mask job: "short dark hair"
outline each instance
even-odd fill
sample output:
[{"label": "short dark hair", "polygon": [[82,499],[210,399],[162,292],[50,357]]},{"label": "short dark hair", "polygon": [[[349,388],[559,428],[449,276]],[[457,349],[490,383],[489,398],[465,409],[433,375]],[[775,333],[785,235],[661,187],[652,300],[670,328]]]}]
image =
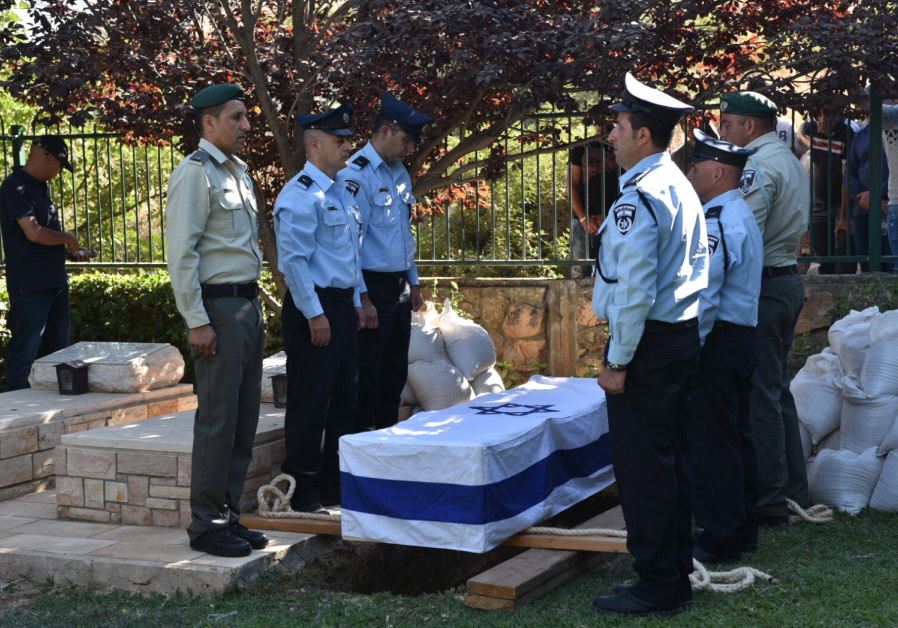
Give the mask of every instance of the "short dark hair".
[{"label": "short dark hair", "polygon": [[201,138],[203,135],[203,116],[210,115],[217,118],[222,112],[229,101],[216,105],[199,109],[194,112],[194,122],[197,132]]},{"label": "short dark hair", "polygon": [[664,150],[668,148],[671,142],[675,125],[670,125],[669,123],[661,121],[641,111],[634,111],[630,113],[630,125],[634,133],[641,128],[646,128],[649,130],[654,147]]},{"label": "short dark hair", "polygon": [[395,132],[402,131],[402,127],[387,117],[381,112],[375,118],[373,126],[373,133],[377,133],[385,125],[389,127],[391,131]]},{"label": "short dark hair", "polygon": [[759,130],[763,133],[769,132],[775,130],[777,125],[777,113],[772,113],[768,116],[757,116]]}]

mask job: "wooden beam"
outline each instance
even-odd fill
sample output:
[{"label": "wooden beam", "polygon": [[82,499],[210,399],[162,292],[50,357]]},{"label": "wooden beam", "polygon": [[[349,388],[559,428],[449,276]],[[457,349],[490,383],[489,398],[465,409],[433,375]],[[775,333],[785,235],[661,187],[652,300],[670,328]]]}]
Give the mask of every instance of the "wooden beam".
[{"label": "wooden beam", "polygon": [[341,536],[341,525],[339,521],[332,521],[309,519],[279,518],[268,518],[253,514],[243,514],[240,518],[241,524],[252,529],[302,533]]}]

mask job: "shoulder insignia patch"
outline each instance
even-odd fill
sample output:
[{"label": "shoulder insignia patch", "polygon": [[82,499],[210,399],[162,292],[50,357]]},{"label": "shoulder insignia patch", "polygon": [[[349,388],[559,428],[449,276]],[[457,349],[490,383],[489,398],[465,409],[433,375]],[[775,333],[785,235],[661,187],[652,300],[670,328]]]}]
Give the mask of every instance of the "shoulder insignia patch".
[{"label": "shoulder insignia patch", "polygon": [[356,196],[360,188],[360,184],[354,180],[348,179],[346,181],[346,189],[354,196]]},{"label": "shoulder insignia patch", "polygon": [[613,207],[614,220],[618,231],[621,235],[625,235],[631,230],[636,218],[636,206],[632,204],[620,204]]},{"label": "shoulder insignia patch", "polygon": [[190,160],[201,164],[205,163],[210,159],[210,155],[205,151],[200,149],[192,153],[189,158]]},{"label": "shoulder insignia patch", "polygon": [[709,252],[709,256],[712,256],[714,254],[718,247],[720,240],[717,236],[709,234],[707,237],[708,241]]},{"label": "shoulder insignia patch", "polygon": [[747,169],[742,172],[740,183],[740,190],[743,194],[747,194],[751,189],[754,183],[756,175],[756,171],[752,169]]},{"label": "shoulder insignia patch", "polygon": [[297,178],[297,183],[303,187],[303,189],[308,189],[314,181],[308,175],[302,174]]},{"label": "shoulder insignia patch", "polygon": [[643,178],[651,171],[647,170],[631,178],[623,187],[627,188],[636,186],[641,180]]},{"label": "shoulder insignia patch", "polygon": [[370,160],[362,155],[360,155],[353,159],[351,163],[357,167],[356,169],[360,169],[366,167],[370,162]]},{"label": "shoulder insignia patch", "polygon": [[17,193],[24,195],[25,193],[25,187],[24,185],[20,185],[15,188],[15,189]]}]

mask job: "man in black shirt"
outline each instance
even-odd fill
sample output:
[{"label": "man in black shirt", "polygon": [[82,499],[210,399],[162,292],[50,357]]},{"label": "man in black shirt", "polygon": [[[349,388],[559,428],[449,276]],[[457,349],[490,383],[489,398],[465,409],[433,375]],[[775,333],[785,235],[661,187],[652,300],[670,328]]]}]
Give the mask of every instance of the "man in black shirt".
[{"label": "man in black shirt", "polygon": [[15,169],[0,185],[0,216],[6,264],[6,280],[10,303],[8,321],[11,337],[6,360],[6,387],[9,391],[29,387],[28,375],[34,359],[68,346],[70,313],[68,287],[65,265],[67,251],[73,259],[80,259],[78,240],[73,235],[61,231],[58,212],[50,196],[48,183],[65,168],[72,171],[65,142],[56,135],[46,135],[37,139],[31,147],[26,164]]},{"label": "man in black shirt", "polygon": [[[572,258],[585,258],[594,259],[597,253],[598,241],[597,233],[607,210],[618,196],[618,167],[612,149],[598,141],[583,145],[571,148],[569,160],[570,182],[570,199],[572,212],[570,242]],[[591,266],[572,266],[571,277],[575,278],[583,276],[591,271]]]}]

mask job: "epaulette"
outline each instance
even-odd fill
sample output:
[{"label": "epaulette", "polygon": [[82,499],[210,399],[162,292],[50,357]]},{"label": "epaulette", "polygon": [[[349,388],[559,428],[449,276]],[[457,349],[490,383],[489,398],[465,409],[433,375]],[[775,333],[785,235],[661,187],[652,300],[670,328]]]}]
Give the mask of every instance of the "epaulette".
[{"label": "epaulette", "polygon": [[370,160],[362,155],[360,155],[351,161],[351,166],[353,169],[360,170],[365,167],[370,163]]},{"label": "epaulette", "polygon": [[312,178],[305,174],[303,174],[298,177],[297,182],[300,185],[305,189],[309,188],[313,182]]},{"label": "epaulette", "polygon": [[719,219],[720,216],[724,207],[723,205],[717,205],[719,206],[714,206],[707,209],[705,213],[706,218],[715,218]]},{"label": "epaulette", "polygon": [[193,153],[189,156],[189,160],[202,164],[206,163],[210,158],[210,154],[200,148]]},{"label": "epaulette", "polygon": [[653,170],[649,169],[635,176],[629,180],[627,182],[623,187],[623,189],[635,186],[646,176]]},{"label": "epaulette", "polygon": [[348,179],[346,181],[346,187],[349,192],[354,196],[356,196],[360,188],[360,184],[354,180]]}]

